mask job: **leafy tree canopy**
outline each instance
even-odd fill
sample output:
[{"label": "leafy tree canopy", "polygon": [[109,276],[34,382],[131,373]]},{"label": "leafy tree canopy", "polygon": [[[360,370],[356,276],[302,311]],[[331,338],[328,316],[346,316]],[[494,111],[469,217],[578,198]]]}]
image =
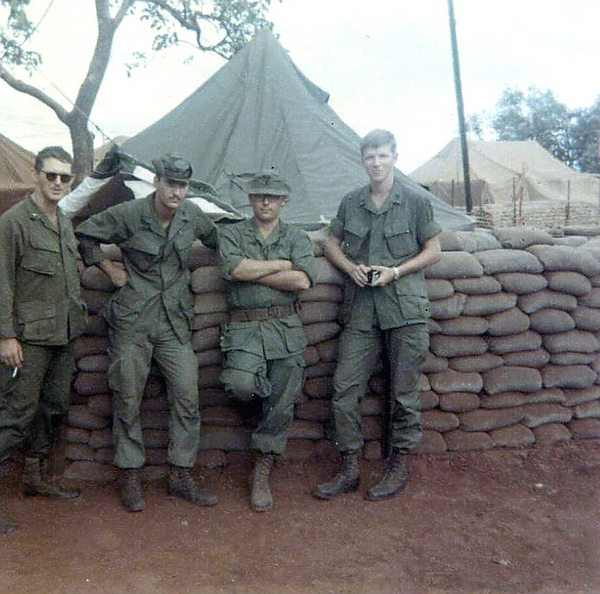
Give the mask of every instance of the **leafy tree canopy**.
[{"label": "leafy tree canopy", "polygon": [[[25,80],[23,76],[33,72],[43,61],[41,53],[27,48],[37,26],[30,18],[30,0],[0,0],[0,79],[17,91],[30,95],[49,107],[69,129],[73,145],[75,171],[84,174],[91,169],[93,151],[92,136],[88,128],[89,117],[108,67],[115,33],[125,19],[135,18],[148,25],[154,34],[151,50],[162,51],[183,42],[181,31],[191,32],[200,51],[214,53],[224,58],[232,57],[260,28],[273,25],[265,18],[272,0],[86,0],[94,5],[98,32],[92,57],[73,105],[63,105]],[[146,48],[132,48],[132,61],[127,65],[129,69],[144,62],[146,58]],[[50,0],[47,10],[51,8],[54,0]]]}]

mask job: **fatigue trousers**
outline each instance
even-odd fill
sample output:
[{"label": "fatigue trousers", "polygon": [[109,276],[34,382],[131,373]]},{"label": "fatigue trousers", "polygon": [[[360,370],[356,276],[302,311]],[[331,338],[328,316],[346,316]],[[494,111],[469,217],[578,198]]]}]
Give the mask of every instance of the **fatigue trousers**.
[{"label": "fatigue trousers", "polygon": [[200,430],[200,418],[198,388],[198,362],[190,343],[181,344],[164,317],[160,316],[154,329],[145,341],[133,341],[130,335],[110,330],[108,379],[113,399],[113,424],[114,464],[120,468],[139,468],[145,464],[145,451],[140,417],[143,392],[150,372],[152,359],[156,362],[165,380],[169,410],[169,427],[168,462],[173,465],[192,468],[195,464],[199,446]]},{"label": "fatigue trousers", "polygon": [[0,363],[0,453],[0,461],[6,459],[14,449],[21,448],[26,450],[31,457],[40,457],[49,455],[56,442],[57,429],[68,410],[70,402],[70,391],[75,368],[74,350],[71,343],[63,346],[42,346],[23,343],[24,364],[15,379],[12,379],[12,369]]},{"label": "fatigue trousers", "polygon": [[429,344],[428,328],[426,324],[415,324],[386,330],[374,328],[368,332],[347,328],[341,334],[338,349],[338,362],[333,380],[334,392],[332,403],[336,448],[343,454],[357,453],[362,449],[364,442],[361,429],[360,403],[366,393],[369,380],[382,354],[382,350],[385,344],[390,365],[391,393],[385,396],[393,399],[391,425],[390,445],[406,453],[420,443],[422,432],[420,418],[419,375]]},{"label": "fatigue trousers", "polygon": [[259,422],[251,437],[251,450],[267,454],[283,454],[294,415],[294,404],[302,389],[304,374],[304,361],[302,355],[294,355],[285,358],[268,360],[257,354],[239,350],[227,351],[225,367],[222,376],[222,381],[227,392],[241,401],[247,401],[254,397],[260,397],[263,404]]}]

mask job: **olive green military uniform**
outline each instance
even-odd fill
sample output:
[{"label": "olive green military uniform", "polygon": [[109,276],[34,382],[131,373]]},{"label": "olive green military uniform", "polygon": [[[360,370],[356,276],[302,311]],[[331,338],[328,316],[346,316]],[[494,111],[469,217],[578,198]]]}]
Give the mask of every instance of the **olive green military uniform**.
[{"label": "olive green military uniform", "polygon": [[[384,343],[390,363],[393,405],[391,435],[391,446],[405,452],[415,447],[419,442],[421,435],[419,394],[418,385],[421,366],[429,345],[429,336],[426,322],[429,308],[423,270],[401,277],[385,286],[360,288],[349,277],[345,277],[345,289],[342,313],[345,327],[340,338],[337,367],[334,377],[334,394],[332,403],[336,434],[336,445],[340,452],[350,454],[358,452],[363,446],[360,418],[360,402],[366,393],[368,381],[381,356]],[[425,242],[439,233],[442,229],[435,220],[429,199],[403,186],[395,179],[387,199],[380,209],[376,208],[370,196],[370,186],[363,187],[345,196],[330,227],[332,234],[342,242],[342,249],[348,258],[358,264],[396,266],[416,256],[423,249]]]},{"label": "olive green military uniform", "polygon": [[76,234],[80,242],[80,250],[86,265],[95,264],[106,258],[99,243],[114,243],[120,247],[128,279],[127,284],[116,291],[109,301],[105,314],[109,327],[109,364],[108,377],[113,397],[113,437],[115,445],[115,465],[121,468],[140,468],[145,463],[145,453],[140,418],[142,396],[153,358],[159,366],[165,379],[169,406],[169,433],[168,462],[175,466],[194,467],[199,446],[200,418],[198,398],[198,363],[190,342],[194,301],[190,286],[190,255],[192,244],[197,238],[210,248],[216,248],[216,227],[194,203],[184,200],[167,229],[161,226],[154,211],[154,193],[148,197],[117,205],[91,217],[77,227]]},{"label": "olive green military uniform", "polygon": [[77,263],[77,245],[70,220],[59,208],[57,212],[59,225],[58,230],[31,198],[27,197],[0,217],[0,338],[17,338],[24,352],[24,364],[15,379],[11,379],[13,370],[0,363],[0,388],[3,392],[0,402],[0,460],[6,458],[15,447],[24,446],[36,457],[46,455],[55,442],[56,428],[68,410],[71,384],[75,368],[72,340],[84,331],[85,305],[81,296]]},{"label": "olive green military uniform", "polygon": [[[280,221],[266,240],[261,235],[254,220],[250,220],[219,228],[219,257],[224,277],[227,281],[227,294],[234,321],[225,326],[221,341],[221,348],[225,355],[225,362],[222,378],[226,390],[239,400],[250,400],[254,395],[264,399],[261,418],[251,437],[251,446],[254,451],[266,454],[282,454],[293,418],[294,402],[301,392],[304,372],[303,352],[307,345],[305,332],[296,312],[298,293],[268,287],[258,283],[233,281],[231,274],[243,258],[258,260],[286,259],[292,261],[293,269],[305,272],[313,284],[316,278],[316,268],[312,244],[307,234]],[[256,309],[262,318],[244,321],[244,312],[249,312],[248,317],[257,318]]]}]

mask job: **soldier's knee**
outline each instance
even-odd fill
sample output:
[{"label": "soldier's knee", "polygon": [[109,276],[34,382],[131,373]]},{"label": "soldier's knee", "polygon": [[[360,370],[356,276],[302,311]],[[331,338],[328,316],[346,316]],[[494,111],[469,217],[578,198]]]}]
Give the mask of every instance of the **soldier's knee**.
[{"label": "soldier's knee", "polygon": [[225,389],[231,396],[239,400],[246,401],[251,400],[258,391],[256,376],[250,372],[239,370],[225,369],[222,374],[221,378]]}]

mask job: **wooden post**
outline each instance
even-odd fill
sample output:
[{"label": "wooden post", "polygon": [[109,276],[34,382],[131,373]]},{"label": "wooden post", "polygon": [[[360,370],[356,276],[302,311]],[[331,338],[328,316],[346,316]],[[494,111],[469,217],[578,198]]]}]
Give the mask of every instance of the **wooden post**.
[{"label": "wooden post", "polygon": [[470,188],[470,179],[468,149],[462,92],[456,32],[456,26],[454,14],[453,0],[448,0],[449,19],[450,27],[452,52],[455,86],[458,114],[460,138],[462,153],[463,170],[465,193],[465,207],[468,214],[472,213],[472,202]]}]

